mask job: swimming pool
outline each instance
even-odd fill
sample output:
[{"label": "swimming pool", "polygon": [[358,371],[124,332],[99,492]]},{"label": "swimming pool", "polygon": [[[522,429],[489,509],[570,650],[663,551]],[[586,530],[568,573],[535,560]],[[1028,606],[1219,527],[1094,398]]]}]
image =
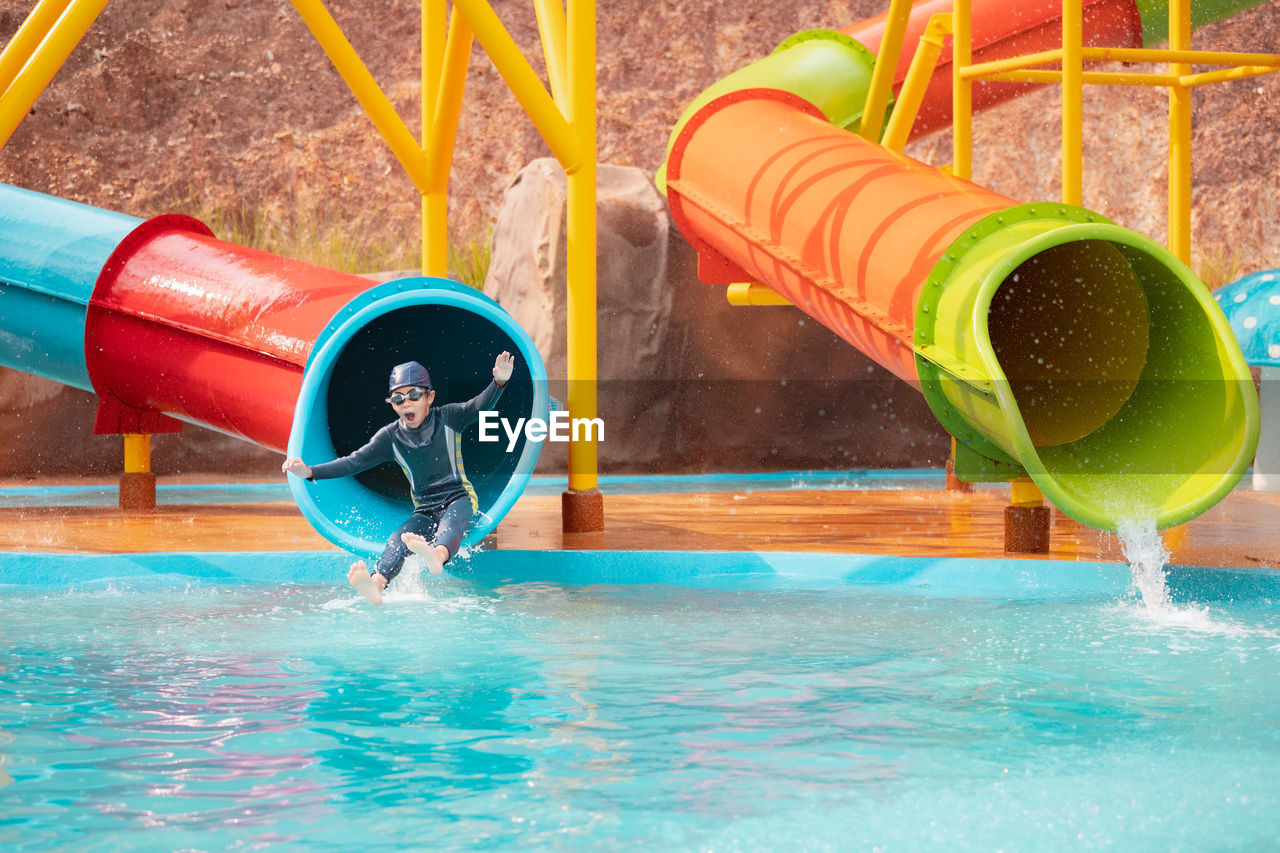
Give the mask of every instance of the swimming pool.
[{"label": "swimming pool", "polygon": [[[383,609],[370,608],[330,578],[341,556],[317,551],[262,559],[249,554],[80,559],[74,583],[59,582],[63,558],[8,557],[0,567],[0,608],[6,652],[0,686],[0,844],[7,849],[217,849],[282,844],[320,849],[665,848],[680,850],[875,849],[1259,849],[1280,844],[1280,681],[1280,579],[1266,571],[1171,570],[1174,605],[1152,613],[1128,588],[1127,568],[1113,565],[1010,560],[991,563],[780,554],[686,555],[485,553],[473,556],[469,576],[402,588]],[[628,583],[636,559],[664,567],[664,583]]]}]

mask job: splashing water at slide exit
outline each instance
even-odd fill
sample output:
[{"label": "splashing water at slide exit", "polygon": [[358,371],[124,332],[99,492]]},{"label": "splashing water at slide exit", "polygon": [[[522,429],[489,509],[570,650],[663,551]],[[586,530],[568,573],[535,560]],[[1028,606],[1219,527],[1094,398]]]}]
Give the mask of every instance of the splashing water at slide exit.
[{"label": "splashing water at slide exit", "polygon": [[1174,602],[1167,583],[1168,575],[1166,568],[1171,555],[1154,520],[1150,518],[1121,520],[1117,525],[1117,534],[1121,539],[1122,553],[1129,564],[1131,577],[1131,590],[1140,597],[1142,605],[1138,613],[1159,627],[1223,634],[1234,634],[1242,630],[1238,624],[1213,618],[1207,605],[1178,606]]},{"label": "splashing water at slide exit", "polygon": [[1146,609],[1153,612],[1168,611],[1172,605],[1166,581],[1165,565],[1170,555],[1153,519],[1127,519],[1116,526],[1122,544],[1122,552],[1130,565],[1132,584],[1135,591],[1139,593]]},{"label": "splashing water at slide exit", "polygon": [[[1214,633],[1234,633],[1237,626],[1211,618],[1208,606],[1192,604],[1185,606],[1175,604],[1169,589],[1167,566],[1171,555],[1153,518],[1129,518],[1117,523],[1117,534],[1120,539],[1122,553],[1130,568],[1130,591],[1140,599],[1142,605],[1135,612],[1158,627],[1177,628]],[[405,603],[435,601],[428,581],[424,580],[425,565],[419,556],[410,554],[402,570],[387,588],[387,603]],[[480,549],[465,546],[458,556],[466,558]],[[358,597],[347,601],[330,602],[331,607],[358,603]]]}]

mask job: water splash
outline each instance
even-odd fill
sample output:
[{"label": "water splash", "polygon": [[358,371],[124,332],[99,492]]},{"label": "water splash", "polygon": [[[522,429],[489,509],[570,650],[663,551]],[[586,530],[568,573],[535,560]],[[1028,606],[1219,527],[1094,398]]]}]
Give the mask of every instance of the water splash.
[{"label": "water splash", "polygon": [[1140,596],[1148,612],[1166,612],[1173,608],[1168,590],[1165,566],[1170,555],[1156,526],[1154,519],[1122,520],[1117,526],[1117,532],[1121,540],[1122,553],[1130,565],[1132,586]]},{"label": "water splash", "polygon": [[1180,629],[1219,635],[1240,635],[1261,633],[1257,630],[1232,621],[1212,618],[1208,606],[1178,606],[1174,604],[1168,588],[1166,568],[1170,555],[1152,518],[1118,522],[1117,532],[1121,540],[1122,552],[1130,564],[1132,589],[1140,596],[1143,606],[1140,612],[1156,627],[1162,629]]},{"label": "water splash", "polygon": [[416,601],[427,600],[431,598],[423,579],[425,563],[419,555],[411,553],[406,557],[400,572],[393,579],[384,592],[384,600],[397,601]]}]

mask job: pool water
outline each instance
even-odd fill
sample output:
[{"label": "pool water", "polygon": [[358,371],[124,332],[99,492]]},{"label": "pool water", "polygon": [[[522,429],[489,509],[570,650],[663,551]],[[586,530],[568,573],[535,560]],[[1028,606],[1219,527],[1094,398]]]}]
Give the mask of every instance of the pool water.
[{"label": "pool water", "polygon": [[282,844],[321,850],[473,849],[870,850],[1276,849],[1280,836],[1280,606],[1272,596],[1221,593],[1151,609],[1135,594],[1000,598],[926,595],[888,585],[802,589],[582,584],[447,578],[396,590],[385,607],[372,608],[336,583],[190,583],[164,579],[96,581],[70,587],[0,586],[0,631],[6,651],[0,676],[0,846],[7,850],[242,849]]}]

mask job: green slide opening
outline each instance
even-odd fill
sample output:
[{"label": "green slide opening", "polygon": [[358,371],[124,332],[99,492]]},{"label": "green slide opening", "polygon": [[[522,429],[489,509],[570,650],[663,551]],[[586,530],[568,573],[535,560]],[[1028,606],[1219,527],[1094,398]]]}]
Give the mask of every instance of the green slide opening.
[{"label": "green slide opening", "polygon": [[972,451],[995,461],[1020,465],[1060,510],[1089,525],[1112,530],[1124,520],[1154,519],[1160,528],[1182,523],[1209,508],[1234,486],[1250,463],[1257,440],[1258,406],[1250,372],[1221,311],[1195,275],[1159,244],[1077,208],[1021,206],[984,221],[955,243],[926,285],[918,313],[916,341],[948,351],[990,382],[962,381],[923,359],[917,361],[924,392],[939,419]]}]

